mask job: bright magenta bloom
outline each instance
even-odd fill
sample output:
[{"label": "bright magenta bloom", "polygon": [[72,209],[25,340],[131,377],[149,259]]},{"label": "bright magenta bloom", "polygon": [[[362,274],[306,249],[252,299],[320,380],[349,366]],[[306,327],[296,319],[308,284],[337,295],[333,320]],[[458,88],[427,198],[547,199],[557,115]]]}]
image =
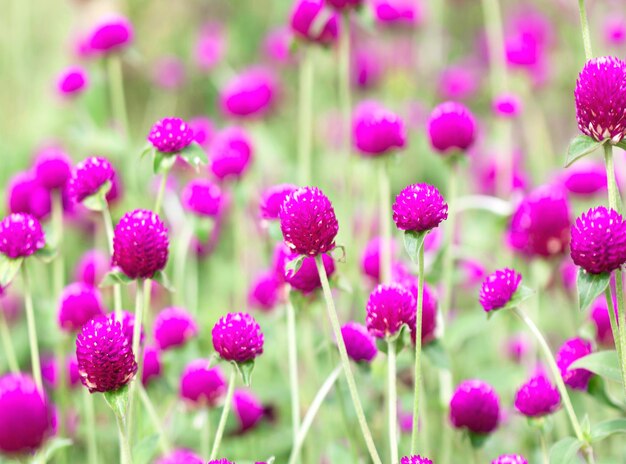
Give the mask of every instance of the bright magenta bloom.
[{"label": "bright magenta bloom", "polygon": [[157,316],[154,323],[154,339],[159,349],[165,350],[185,345],[191,339],[197,336],[198,332],[198,327],[192,316],[186,311],[181,308],[175,307],[169,307],[163,309]]},{"label": "bright magenta bloom", "polygon": [[134,38],[134,33],[133,26],[127,18],[120,16],[110,18],[96,26],[92,31],[88,41],[88,48],[98,53],[106,54],[118,51],[130,45]]},{"label": "bright magenta bloom", "polygon": [[171,117],[173,118],[164,118],[156,122],[152,127],[148,136],[148,141],[159,151],[163,153],[177,153],[181,151],[193,142],[194,138],[194,134],[189,124],[180,118]]},{"label": "bright magenta bloom", "polygon": [[218,320],[212,330],[212,338],[214,348],[223,360],[239,363],[251,361],[263,352],[264,337],[259,325],[253,317],[248,313],[230,313]]},{"label": "bright magenta bloom", "polygon": [[45,246],[46,241],[44,233],[40,223],[36,218],[29,214],[19,213],[14,213],[4,218],[0,223],[0,253],[1,253],[12,259],[19,258],[24,258],[32,255]]},{"label": "bright magenta bloom", "polygon": [[436,227],[444,220],[448,218],[448,206],[444,199],[437,188],[428,184],[413,184],[404,188],[397,196],[393,206],[393,218],[399,230],[422,232],[428,231]]},{"label": "bright magenta bloom", "polygon": [[416,307],[415,300],[410,292],[405,288],[398,284],[394,283],[387,285],[379,285],[370,295],[366,307],[366,322],[369,332],[378,338],[394,337],[405,323],[409,327],[415,324],[416,312]]},{"label": "bright magenta bloom", "polygon": [[476,137],[476,124],[474,116],[467,107],[460,103],[454,102],[446,102],[437,106],[431,113],[428,123],[428,133],[432,147],[442,154],[448,154],[449,151],[454,150],[467,151],[473,144]]},{"label": "bright magenta bloom", "polygon": [[515,396],[515,408],[523,415],[529,417],[539,417],[553,413],[560,407],[560,395],[557,389],[544,374],[540,374],[533,377],[527,382],[520,387]]},{"label": "bright magenta bloom", "polygon": [[498,270],[488,276],[482,285],[479,297],[480,302],[486,312],[496,310],[504,306],[509,302],[521,283],[522,277],[517,271],[507,268]]},{"label": "bright magenta bloom", "polygon": [[341,327],[341,332],[346,348],[348,355],[353,361],[369,363],[375,358],[378,352],[374,336],[370,334],[365,326],[356,322],[349,322]]},{"label": "bright magenta bloom", "polygon": [[500,412],[499,398],[493,387],[483,381],[477,380],[467,380],[459,384],[450,402],[450,419],[454,427],[460,429],[465,429],[477,434],[487,434],[493,432],[499,424]]},{"label": "bright magenta bloom", "polygon": [[79,66],[71,66],[61,72],[57,79],[57,90],[60,95],[66,97],[73,97],[78,95],[85,91],[89,83],[89,79],[86,70]]},{"label": "bright magenta bloom", "polygon": [[246,118],[262,116],[269,111],[276,98],[277,88],[277,83],[274,76],[268,69],[260,68],[252,68],[238,75],[227,84],[220,94],[220,99],[222,111],[226,114],[235,117]]},{"label": "bright magenta bloom", "polygon": [[317,26],[314,27],[314,23],[318,22],[318,16],[325,14],[323,0],[295,0],[291,16],[290,24],[292,29],[296,36],[311,42],[315,42],[324,45],[329,45],[337,39],[338,35],[338,18],[336,12],[324,17],[325,21],[323,27]]},{"label": "bright magenta bloom", "polygon": [[69,181],[69,194],[77,202],[81,202],[86,198],[95,194],[108,181],[112,182],[115,176],[115,172],[113,167],[107,159],[98,157],[90,157],[78,163],[73,170],[72,175]]},{"label": "bright magenta bloom", "polygon": [[576,337],[568,340],[563,344],[555,356],[557,365],[558,365],[564,382],[570,387],[577,390],[587,390],[588,385],[593,373],[584,369],[569,369],[569,366],[575,361],[593,352],[592,346],[590,342],[581,338]]},{"label": "bright magenta bloom", "polygon": [[68,332],[75,332],[80,330],[84,324],[96,317],[104,315],[104,307],[100,293],[96,288],[81,282],[76,282],[66,286],[60,297],[60,302],[58,312],[58,321],[60,328]]},{"label": "bright magenta bloom", "polygon": [[393,150],[405,148],[406,142],[406,130],[403,120],[397,115],[388,110],[376,101],[366,101],[359,104],[355,110],[352,125],[354,143],[357,149],[365,156],[378,156],[388,153]]},{"label": "bright magenta bloom", "polygon": [[180,397],[191,403],[199,406],[212,407],[216,406],[219,400],[226,393],[226,380],[221,370],[218,366],[209,368],[210,361],[206,359],[198,359],[188,363],[181,376],[180,383]]}]

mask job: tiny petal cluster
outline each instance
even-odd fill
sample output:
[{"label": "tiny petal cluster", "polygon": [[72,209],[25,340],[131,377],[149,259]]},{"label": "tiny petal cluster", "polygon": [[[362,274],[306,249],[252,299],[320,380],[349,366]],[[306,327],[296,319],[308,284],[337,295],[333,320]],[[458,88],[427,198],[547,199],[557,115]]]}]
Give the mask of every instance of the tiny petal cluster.
[{"label": "tiny petal cluster", "polygon": [[213,347],[223,360],[239,363],[243,363],[253,360],[263,352],[264,337],[259,325],[253,317],[248,313],[230,313],[219,319],[212,329],[212,335]]},{"label": "tiny petal cluster", "polygon": [[433,464],[433,461],[425,457],[423,457],[419,455],[413,455],[411,456],[405,456],[401,458],[400,464]]},{"label": "tiny petal cluster", "polygon": [[450,419],[454,427],[460,429],[466,429],[471,432],[477,434],[487,434],[492,432],[498,427],[500,416],[500,410],[499,397],[491,385],[479,380],[466,380],[459,385],[453,395],[450,404]]},{"label": "tiny petal cluster", "polygon": [[405,323],[409,327],[415,324],[416,310],[415,300],[410,291],[398,284],[394,283],[387,285],[379,285],[370,295],[366,305],[366,324],[368,329],[371,334],[378,338],[394,337]]},{"label": "tiny petal cluster", "polygon": [[398,229],[407,231],[426,232],[436,227],[444,220],[448,218],[448,206],[444,199],[437,188],[428,184],[411,184],[403,189],[397,196],[393,206],[393,219]]},{"label": "tiny petal cluster", "polygon": [[81,202],[86,198],[95,194],[104,186],[106,182],[112,182],[115,175],[114,168],[107,159],[99,157],[90,157],[78,163],[73,170],[69,183],[69,192],[71,197],[77,202]]},{"label": "tiny petal cluster", "polygon": [[475,119],[470,110],[460,103],[452,102],[446,102],[437,106],[431,113],[428,123],[428,133],[432,147],[441,154],[446,154],[453,150],[467,151],[473,144],[476,137],[476,124]]},{"label": "tiny petal cluster", "polygon": [[117,16],[108,19],[97,25],[92,31],[88,41],[88,45],[90,49],[97,53],[106,54],[118,51],[130,45],[134,38],[134,31],[132,25],[129,20],[121,16]]},{"label": "tiny petal cluster", "polygon": [[188,123],[181,119],[172,117],[173,118],[164,118],[156,122],[152,127],[148,136],[148,141],[152,144],[154,148],[160,152],[169,154],[173,153],[177,153],[181,151],[193,142],[194,138],[193,131]]},{"label": "tiny petal cluster", "polygon": [[46,243],[44,233],[40,223],[36,218],[29,214],[19,213],[13,213],[3,219],[0,223],[0,252],[10,259],[24,258],[32,255],[44,247]]},{"label": "tiny petal cluster", "polygon": [[261,218],[267,220],[277,220],[279,217],[280,209],[287,196],[299,188],[292,184],[278,184],[267,189],[263,192],[259,206]]},{"label": "tiny petal cluster", "polygon": [[385,154],[395,149],[401,149],[405,147],[406,143],[406,131],[404,123],[400,117],[387,109],[377,102],[373,101],[364,101],[356,109],[352,123],[353,127],[353,137],[356,148],[365,156],[377,156]]},{"label": "tiny petal cluster", "polygon": [[89,83],[89,79],[86,70],[79,66],[72,66],[62,71],[57,80],[57,90],[60,95],[66,97],[74,97],[85,91],[85,90]]},{"label": "tiny petal cluster", "polygon": [[154,339],[159,349],[165,350],[183,345],[198,334],[198,327],[192,316],[188,312],[181,308],[175,307],[170,307],[162,310],[158,315],[154,323]]},{"label": "tiny petal cluster", "polygon": [[557,388],[551,384],[548,378],[544,374],[540,374],[530,379],[520,387],[515,396],[515,408],[523,415],[529,417],[540,417],[552,413],[558,409],[560,405],[560,395]]},{"label": "tiny petal cluster", "polygon": [[250,138],[243,128],[235,126],[224,129],[216,134],[213,139],[209,148],[210,166],[210,170],[217,179],[223,180],[230,177],[238,179],[246,172],[251,162],[253,155],[253,146]]},{"label": "tiny petal cluster", "polygon": [[522,456],[518,454],[507,454],[505,455],[500,455],[497,459],[493,460],[491,464],[528,464],[528,461]]},{"label": "tiny petal cluster", "polygon": [[593,373],[584,369],[570,369],[569,366],[574,362],[592,352],[592,346],[590,342],[581,338],[573,338],[568,340],[564,343],[556,354],[555,358],[565,384],[570,387],[577,390],[587,390],[588,385]]},{"label": "tiny petal cluster", "polygon": [[239,432],[242,433],[254,428],[264,416],[265,410],[261,402],[250,390],[239,389],[234,391],[233,402],[233,409],[239,424]]},{"label": "tiny petal cluster", "polygon": [[96,317],[104,315],[104,308],[100,292],[95,288],[81,282],[76,282],[66,286],[60,297],[60,301],[58,313],[58,324],[64,331],[73,332],[80,330],[84,324]]},{"label": "tiny petal cluster", "polygon": [[341,327],[341,332],[346,348],[348,356],[355,362],[364,362],[369,363],[376,357],[378,350],[376,346],[375,339],[368,331],[366,327],[356,322],[349,322]]},{"label": "tiny petal cluster", "polygon": [[506,268],[497,271],[487,276],[481,287],[479,298],[481,304],[485,312],[496,310],[506,305],[511,299],[517,290],[522,279],[522,275],[512,269]]},{"label": "tiny petal cluster", "polygon": [[207,179],[194,179],[187,184],[183,190],[181,196],[183,207],[187,210],[199,216],[216,217],[221,212],[224,205],[224,196],[220,187]]},{"label": "tiny petal cluster", "polygon": [[224,113],[233,117],[248,118],[261,116],[267,113],[270,109],[276,97],[277,92],[275,78],[269,70],[262,68],[252,68],[240,74],[230,81],[222,91],[220,95],[221,106]]},{"label": "tiny petal cluster", "polygon": [[198,359],[189,363],[185,368],[181,376],[179,389],[181,398],[192,404],[200,406],[212,407],[216,406],[219,399],[225,394],[227,385],[224,375],[219,367],[210,367],[210,361],[206,359]]}]

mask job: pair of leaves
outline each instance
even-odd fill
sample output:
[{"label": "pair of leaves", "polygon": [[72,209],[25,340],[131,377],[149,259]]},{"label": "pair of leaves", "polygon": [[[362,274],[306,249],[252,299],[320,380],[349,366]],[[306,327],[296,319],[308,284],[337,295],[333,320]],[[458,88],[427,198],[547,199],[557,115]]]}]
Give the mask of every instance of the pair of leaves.
[{"label": "pair of leaves", "polygon": [[[574,437],[565,437],[553,445],[550,451],[549,460],[550,464],[571,464],[577,462],[576,457],[579,451],[585,445]],[[600,423],[593,427],[590,433],[590,441],[593,443],[601,441],[617,433],[626,433],[626,419],[621,418],[610,420]]]},{"label": "pair of leaves", "polygon": [[577,286],[579,307],[580,311],[586,310],[606,289],[610,282],[611,274],[609,273],[593,274],[587,272],[583,269],[579,268],[577,276]]},{"label": "pair of leaves", "polygon": [[108,208],[108,203],[106,197],[111,189],[112,185],[111,181],[106,181],[100,188],[97,192],[92,195],[85,198],[82,201],[83,206],[92,211],[99,212],[103,211]]},{"label": "pair of leaves", "polygon": [[249,387],[251,384],[252,373],[255,365],[255,360],[254,359],[241,363],[234,362],[234,364],[242,378],[242,380],[245,386]]},{"label": "pair of leaves", "polygon": [[177,157],[179,157],[198,170],[201,165],[206,165],[208,162],[208,158],[206,153],[202,147],[196,142],[193,142],[178,153],[165,153],[158,151],[150,144],[146,146],[141,154],[142,158],[151,154],[153,159],[153,172],[156,174],[164,174],[168,173],[176,162]]},{"label": "pair of leaves", "polygon": [[[568,167],[578,160],[590,154],[607,143],[612,143],[608,138],[600,142],[599,142],[588,136],[584,135],[579,135],[572,140],[568,148],[567,157],[565,167]],[[612,144],[622,149],[626,150],[626,140],[623,140],[616,144]]]},{"label": "pair of leaves", "polygon": [[416,231],[406,231],[404,234],[404,243],[405,249],[411,260],[417,264],[419,251],[423,247],[424,241],[428,231],[424,231],[420,232]]},{"label": "pair of leaves", "polygon": [[[104,288],[117,285],[130,285],[135,280],[127,276],[120,268],[115,268],[107,273],[99,285],[100,288]],[[175,291],[169,279],[164,271],[159,271],[153,275],[151,279],[152,280],[158,283],[164,288],[170,292]]]}]

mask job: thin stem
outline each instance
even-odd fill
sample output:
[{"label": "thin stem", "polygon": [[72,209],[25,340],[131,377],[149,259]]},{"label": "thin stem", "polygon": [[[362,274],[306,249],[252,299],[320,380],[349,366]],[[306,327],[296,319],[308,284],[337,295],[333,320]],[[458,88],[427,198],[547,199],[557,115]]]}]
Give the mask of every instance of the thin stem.
[{"label": "thin stem", "polygon": [[626,380],[622,356],[622,349],[619,330],[618,322],[615,313],[615,308],[613,304],[613,300],[610,285],[605,290],[605,297],[609,314],[611,329],[615,347],[617,352],[620,366],[622,373],[622,380],[623,386],[626,390]]},{"label": "thin stem", "polygon": [[592,57],[592,49],[590,35],[589,24],[588,22],[585,4],[585,0],[578,0],[579,7],[579,11],[581,23],[581,29],[584,47],[586,60],[590,60]]},{"label": "thin stem", "polygon": [[236,379],[237,371],[234,365],[230,375],[228,388],[223,408],[218,427],[215,437],[210,457],[210,461],[216,458],[218,453],[229,412],[233,396]]},{"label": "thin stem", "polygon": [[63,208],[61,192],[58,190],[52,191],[52,223],[58,249],[58,252],[54,259],[53,270],[54,278],[54,295],[59,296],[63,290],[64,280],[64,263],[62,247],[63,239]]},{"label": "thin stem", "polygon": [[[103,221],[107,238],[107,243],[110,256],[112,257],[114,252],[113,241],[114,233],[113,224],[109,208],[107,207],[102,210]],[[120,284],[115,284],[113,287],[114,303],[114,307],[116,318],[121,321],[122,309],[122,290]]]},{"label": "thin stem", "polygon": [[[142,313],[143,330],[147,337],[151,337],[152,333],[152,312],[151,307],[152,285],[153,280],[149,279],[145,279],[143,283],[143,315]],[[142,367],[140,364],[140,371]]]},{"label": "thin stem", "polygon": [[164,454],[169,454],[172,448],[161,420],[145,389],[139,379],[136,379],[136,387],[139,393],[140,399],[142,402],[150,417],[152,424],[159,436],[159,442],[161,450]]},{"label": "thin stem", "polygon": [[115,414],[117,427],[118,427],[118,434],[120,446],[120,454],[121,464],[132,464],[132,457],[131,450],[128,437],[128,431],[126,426],[126,422],[123,416]]},{"label": "thin stem", "polygon": [[138,366],[135,381],[131,383],[130,387],[128,405],[128,427],[129,433],[133,433],[133,427],[135,416],[135,394],[142,375],[142,371],[143,357],[140,353],[140,347],[142,323],[144,306],[144,281],[139,280],[136,283],[135,307],[133,333],[132,346],[132,351]]},{"label": "thin stem", "polygon": [[396,346],[395,341],[388,341],[388,373],[388,420],[389,442],[391,460],[391,464],[398,464],[398,458],[397,421],[397,398],[396,375]]},{"label": "thin stem", "polygon": [[291,452],[288,464],[294,464],[298,462],[299,454],[312,424],[324,400],[337,380],[342,371],[342,366],[338,365],[331,373],[321,386],[313,400],[304,418],[300,427]]},{"label": "thin stem", "polygon": [[295,442],[297,436],[300,423],[300,404],[299,393],[297,347],[296,320],[294,308],[290,298],[288,296],[286,304],[287,341],[288,346],[289,368],[292,422],[292,438]]},{"label": "thin stem", "polygon": [[621,195],[616,181],[612,145],[608,142],[603,145],[605,158],[605,164],[607,176],[607,184],[609,207],[621,214],[622,204]]},{"label": "thin stem", "polygon": [[33,305],[30,285],[26,263],[22,263],[21,270],[24,289],[24,298],[26,315],[28,330],[29,343],[31,355],[31,360],[33,377],[38,388],[43,392],[43,386],[37,335]]},{"label": "thin stem", "polygon": [[207,459],[210,459],[210,440],[211,424],[209,410],[205,409],[203,412],[203,420],[201,432],[201,445],[200,443],[201,456]]},{"label": "thin stem", "polygon": [[372,435],[367,423],[352,371],[345,344],[342,336],[339,322],[327,275],[322,260],[322,256],[318,255],[315,259],[318,272],[321,282],[328,315],[339,351],[341,361],[344,373],[361,430],[371,457],[375,464],[382,464],[381,460],[375,446]]},{"label": "thin stem", "polygon": [[161,177],[156,200],[154,208],[154,212],[159,215],[162,206],[164,195],[166,188],[168,176],[168,173],[163,173]]},{"label": "thin stem", "polygon": [[126,106],[124,92],[123,75],[122,70],[121,59],[118,54],[113,54],[107,58],[107,68],[112,112],[115,122],[121,124],[122,131],[125,137],[127,137],[129,128],[126,110]]},{"label": "thin stem", "polygon": [[[193,228],[189,221],[184,221],[177,248],[175,265],[174,270],[174,278],[176,279],[176,283],[175,287],[176,291],[173,296],[177,300],[179,304],[184,306],[186,302],[184,301],[185,297],[188,293],[185,287],[186,277],[186,265],[189,254],[190,245],[194,234]],[[195,308],[188,307],[193,313],[196,316]]]},{"label": "thin stem", "polygon": [[458,175],[457,163],[453,160],[449,170],[447,199],[449,207],[445,232],[446,238],[445,240],[446,248],[444,252],[443,275],[443,280],[442,313],[445,321],[451,309],[452,299],[453,272],[454,258],[454,243],[456,219],[456,204]]},{"label": "thin stem", "polygon": [[424,246],[423,242],[418,252],[417,263],[418,261],[418,278],[417,301],[416,320],[415,355],[414,378],[414,394],[413,417],[411,441],[411,455],[417,454],[417,450],[419,430],[419,406],[421,378],[421,354],[422,344],[421,342],[423,311],[424,275]]},{"label": "thin stem", "polygon": [[543,464],[549,464],[549,455],[548,451],[547,442],[543,428],[539,431],[539,436],[541,449],[542,459]]},{"label": "thin stem", "polygon": [[349,10],[345,10],[342,16],[342,26],[339,38],[339,70],[340,76],[339,97],[342,114],[343,134],[344,151],[346,156],[350,156],[351,150],[351,96],[350,73],[350,65],[351,31]]},{"label": "thin stem", "polygon": [[12,373],[19,373],[19,366],[12,341],[11,337],[10,332],[4,311],[2,307],[0,307],[0,337],[2,340],[4,351],[6,355],[7,361],[9,368]]},{"label": "thin stem", "polygon": [[312,110],[313,102],[314,74],[312,48],[307,48],[304,52],[300,65],[299,74],[299,90],[298,113],[298,157],[299,173],[298,180],[301,186],[308,185],[311,181],[311,157],[313,138],[313,132],[312,123],[313,117]]},{"label": "thin stem", "polygon": [[500,0],[482,0],[482,7],[484,20],[487,36],[490,67],[491,88],[494,93],[498,94],[506,90],[507,84],[507,76],[505,50]]},{"label": "thin stem", "polygon": [[380,259],[380,267],[381,283],[387,283],[391,282],[392,256],[391,225],[391,192],[387,161],[386,159],[381,159],[379,166],[379,191],[380,195],[379,200],[379,225],[381,232]]},{"label": "thin stem", "polygon": [[624,301],[624,293],[622,277],[622,270],[615,270],[616,291],[618,314],[618,334],[619,340],[615,340],[615,345],[620,344],[621,355],[622,375],[623,385],[626,391],[626,359],[623,357],[626,353],[626,313]]},{"label": "thin stem", "polygon": [[83,394],[84,399],[85,419],[84,429],[87,435],[87,440],[88,462],[91,464],[98,464],[98,456],[96,434],[96,429],[94,405],[93,396],[88,390],[84,389]]}]

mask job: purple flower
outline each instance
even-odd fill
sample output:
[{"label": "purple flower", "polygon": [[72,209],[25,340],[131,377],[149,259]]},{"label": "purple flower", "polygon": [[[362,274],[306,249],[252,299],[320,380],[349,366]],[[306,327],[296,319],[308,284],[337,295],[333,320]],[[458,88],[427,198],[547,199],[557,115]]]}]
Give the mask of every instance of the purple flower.
[{"label": "purple flower", "polygon": [[571,236],[570,251],[573,262],[590,274],[609,273],[620,268],[626,261],[626,223],[621,215],[614,210],[601,206],[589,210],[577,219],[571,229]]},{"label": "purple flower", "polygon": [[594,373],[584,369],[569,369],[569,366],[577,360],[593,352],[592,347],[590,342],[581,338],[571,338],[564,343],[560,348],[555,357],[563,379],[564,383],[570,387],[577,390],[587,390],[588,384],[590,379]]},{"label": "purple flower", "polygon": [[[306,257],[302,262],[299,269],[295,273],[286,267],[290,261],[297,258],[298,254],[290,251],[284,244],[280,244],[275,248],[274,259],[274,267],[277,277],[290,285],[292,289],[298,290],[304,294],[308,294],[316,290],[321,287],[321,282],[314,257]],[[329,256],[325,254],[321,257],[326,272],[329,277],[333,275],[335,271],[335,265],[333,259]]]},{"label": "purple flower", "polygon": [[378,285],[370,295],[366,305],[366,324],[369,331],[372,335],[378,338],[384,338],[396,336],[404,324],[410,327],[415,324],[416,310],[416,305],[415,300],[410,292],[404,287],[396,283],[386,285]]},{"label": "purple flower", "polygon": [[474,66],[469,63],[460,63],[451,65],[443,69],[439,77],[439,81],[438,90],[440,95],[447,99],[464,99],[472,97],[476,92],[479,86],[479,82],[478,73]]},{"label": "purple flower", "polygon": [[94,51],[104,54],[111,53],[122,49],[128,46],[133,41],[134,35],[133,27],[129,20],[121,16],[112,17],[96,26],[92,31],[88,40],[89,48]]},{"label": "purple flower", "polygon": [[101,189],[106,182],[112,182],[115,175],[114,168],[106,158],[90,157],[78,163],[74,169],[68,185],[70,195],[77,202],[81,202],[86,198],[95,194]]},{"label": "purple flower", "polygon": [[84,253],[75,267],[74,274],[74,280],[93,286],[97,286],[101,281],[110,268],[110,260],[106,253],[96,249],[92,249]]},{"label": "purple flower", "polygon": [[34,382],[29,376],[22,374],[5,374],[0,379],[0,452],[4,454],[29,454],[39,449],[47,438],[53,434],[54,428],[54,421],[53,410],[44,392],[38,390]]},{"label": "purple flower", "polygon": [[191,144],[194,139],[194,134],[191,128],[187,122],[179,118],[171,117],[167,117],[156,122],[152,127],[148,136],[148,140],[158,152],[169,154],[174,153],[178,153]]},{"label": "purple flower", "polygon": [[261,273],[252,283],[248,296],[249,305],[255,308],[265,311],[271,311],[282,299],[282,293],[283,283],[273,271]]},{"label": "purple flower", "polygon": [[207,464],[236,464],[224,458],[221,459],[217,459],[209,461]]},{"label": "purple flower", "polygon": [[420,3],[414,0],[372,0],[370,4],[373,11],[374,17],[378,23],[384,26],[394,26],[392,25],[415,27],[421,20],[423,15]]},{"label": "purple flower", "polygon": [[[291,14],[290,25],[292,30],[296,36],[310,42],[315,42],[324,45],[328,45],[334,42],[338,36],[338,15],[334,12],[329,14],[324,8],[324,0],[295,0]],[[323,24],[316,24],[321,22],[320,17],[324,20]]]},{"label": "purple flower", "polygon": [[128,384],[136,374],[138,367],[129,341],[122,330],[121,324],[106,317],[99,317],[85,324],[78,335],[76,342],[76,354],[81,382],[89,389],[90,393],[99,392],[106,392],[116,390]]},{"label": "purple flower", "polygon": [[162,367],[160,354],[160,350],[152,346],[148,346],[143,350],[142,377],[142,383],[145,387],[154,379],[160,378],[162,374]]},{"label": "purple flower", "polygon": [[493,273],[487,276],[481,287],[479,298],[481,304],[486,312],[499,309],[507,304],[511,299],[517,290],[522,279],[522,275],[513,269],[505,268]]},{"label": "purple flower", "polygon": [[268,69],[257,67],[247,70],[236,76],[230,81],[220,93],[220,100],[222,111],[227,115],[235,117],[246,118],[262,116],[266,114],[270,109],[276,97],[277,89],[277,84],[274,76]]},{"label": "purple flower", "polygon": [[[382,237],[375,237],[368,242],[361,257],[361,269],[363,273],[378,283],[380,280],[380,272],[381,258],[380,253],[382,241]],[[395,244],[392,240],[392,256],[395,251]]]},{"label": "purple flower", "polygon": [[181,196],[183,207],[187,210],[199,216],[217,217],[224,207],[224,196],[220,187],[207,179],[194,179],[187,184],[183,190]]},{"label": "purple flower", "polygon": [[393,206],[393,219],[399,229],[407,231],[425,232],[437,227],[440,223],[448,217],[448,206],[444,199],[437,188],[428,184],[413,184],[404,188],[397,196]]},{"label": "purple flower", "polygon": [[202,458],[191,451],[183,449],[179,449],[173,451],[166,456],[160,458],[155,461],[155,464],[204,464],[204,460]]},{"label": "purple flower", "polygon": [[626,63],[616,57],[597,57],[588,61],[579,75],[574,93],[576,106],[576,112],[579,130],[584,134],[598,141],[609,140],[614,144],[620,142],[626,134],[626,114],[623,110],[626,105]]},{"label": "purple flower", "polygon": [[245,130],[240,127],[233,126],[224,129],[215,135],[211,143],[209,151],[210,157],[210,170],[218,179],[223,180],[229,177],[239,178],[243,176],[250,164],[253,156],[253,147],[252,142]]},{"label": "purple flower", "polygon": [[223,396],[226,391],[226,380],[220,368],[216,367],[210,368],[210,361],[205,359],[198,359],[189,363],[185,368],[181,376],[180,383],[180,397],[187,401],[200,406],[209,407],[213,407],[217,405],[219,399]]},{"label": "purple flower", "polygon": [[606,44],[617,46],[624,44],[626,41],[626,19],[622,16],[616,16],[612,12],[605,20],[603,29],[604,31],[604,36]]},{"label": "purple flower", "polygon": [[234,391],[233,401],[233,410],[239,423],[239,432],[241,433],[249,430],[255,427],[263,417],[265,414],[265,409],[260,401],[251,391],[240,389]]},{"label": "purple flower", "polygon": [[75,353],[73,353],[67,357],[66,364],[67,375],[68,385],[73,388],[80,384],[80,377],[78,369],[78,364]]},{"label": "purple flower", "polygon": [[528,461],[522,456],[518,454],[508,454],[506,455],[500,455],[497,459],[493,460],[491,464],[528,464]]},{"label": "purple flower", "polygon": [[253,317],[248,313],[230,313],[219,319],[212,329],[212,335],[213,347],[223,360],[239,363],[243,363],[251,361],[263,352],[264,337],[259,325]]},{"label": "purple flower", "polygon": [[492,108],[495,113],[500,116],[506,118],[513,118],[519,115],[521,111],[522,103],[520,99],[517,95],[510,93],[505,93],[497,96],[494,100],[492,104]]},{"label": "purple flower", "polygon": [[[594,325],[595,329],[597,343],[604,346],[612,348],[614,345],[613,335],[611,326],[608,306],[604,297],[600,297],[593,303],[590,315],[590,319]],[[617,321],[617,307],[615,300],[613,305]]]},{"label": "purple flower", "polygon": [[480,380],[465,380],[459,385],[454,393],[450,402],[450,419],[454,427],[460,429],[467,429],[471,432],[477,434],[487,434],[492,432],[498,427],[500,411],[499,398],[492,386]]},{"label": "purple flower", "polygon": [[133,279],[141,279],[152,278],[154,274],[164,269],[167,262],[169,242],[167,229],[157,214],[147,210],[135,210],[125,214],[115,228],[113,242],[114,250],[112,258],[112,264],[118,267],[129,277]]},{"label": "purple flower", "polygon": [[[421,340],[423,347],[435,339],[435,334],[437,326],[437,299],[433,291],[426,283],[424,286],[422,306],[422,327]],[[416,342],[416,337],[417,325],[415,320],[410,326],[411,332],[411,338],[414,345]],[[417,299],[417,282],[414,287],[409,288],[414,298]]]},{"label": "purple flower", "polygon": [[57,78],[57,90],[60,95],[64,97],[75,97],[85,91],[89,83],[88,75],[85,69],[79,66],[72,66],[63,70]]},{"label": "purple flower", "polygon": [[263,192],[259,206],[261,218],[268,220],[277,220],[279,217],[280,209],[287,196],[299,188],[292,184],[279,184],[270,187]]},{"label": "purple flower", "polygon": [[543,373],[533,377],[527,382],[520,387],[515,396],[515,408],[523,415],[529,417],[539,417],[553,413],[560,407],[560,395],[556,387],[552,385],[547,377]]},{"label": "purple flower", "polygon": [[414,455],[410,456],[406,456],[401,458],[401,460],[400,464],[433,464],[433,461],[425,457],[421,457],[420,455]]},{"label": "purple flower", "polygon": [[0,223],[0,252],[11,259],[24,258],[32,255],[45,246],[46,241],[44,233],[40,223],[36,218],[29,214],[19,213],[13,213],[3,219]]},{"label": "purple flower", "polygon": [[44,187],[49,190],[58,189],[63,189],[66,185],[71,175],[71,160],[65,152],[56,147],[47,147],[40,151],[37,155],[34,165],[34,169],[38,182]]},{"label": "purple flower", "polygon": [[194,135],[194,141],[204,148],[205,150],[209,148],[210,144],[215,133],[215,128],[213,122],[209,118],[202,116],[198,116],[189,120],[189,126],[192,131]]},{"label": "purple flower", "polygon": [[569,193],[580,196],[586,197],[597,193],[606,191],[607,185],[607,179],[605,167],[602,163],[579,161],[564,172],[561,179],[564,187]]},{"label": "purple flower", "polygon": [[164,350],[176,347],[183,346],[186,342],[198,335],[198,327],[192,316],[182,308],[174,307],[169,307],[162,310],[157,316],[154,323],[154,339],[159,349]]},{"label": "purple flower", "polygon": [[100,292],[95,288],[81,282],[75,282],[67,286],[61,293],[58,314],[58,321],[60,328],[68,332],[75,332],[80,330],[84,324],[94,318],[104,314],[104,308]]},{"label": "purple flower", "polygon": [[460,103],[454,102],[446,102],[439,105],[432,111],[428,123],[428,133],[432,147],[441,154],[445,154],[452,150],[467,151],[473,144],[476,137],[476,124],[475,119],[470,110]]},{"label": "purple flower", "polygon": [[42,185],[33,173],[29,172],[19,172],[10,179],[6,192],[7,208],[11,213],[28,213],[40,220],[45,219],[51,212],[51,192]]},{"label": "purple flower", "polygon": [[365,156],[376,156],[386,154],[396,149],[401,149],[405,147],[406,143],[406,131],[404,123],[400,117],[387,109],[377,102],[373,101],[366,101],[359,104],[355,110],[352,125],[354,143],[357,149]]},{"label": "purple flower", "polygon": [[292,192],[284,201],[279,214],[281,230],[286,244],[290,249],[301,255],[314,256],[331,251],[335,246],[335,240],[338,230],[338,224],[333,207],[330,201],[321,190],[315,187],[305,187]]},{"label": "purple flower", "polygon": [[368,331],[366,327],[356,322],[348,322],[341,328],[341,332],[346,348],[348,355],[353,361],[369,363],[376,357],[378,350],[376,346],[375,339]]}]

